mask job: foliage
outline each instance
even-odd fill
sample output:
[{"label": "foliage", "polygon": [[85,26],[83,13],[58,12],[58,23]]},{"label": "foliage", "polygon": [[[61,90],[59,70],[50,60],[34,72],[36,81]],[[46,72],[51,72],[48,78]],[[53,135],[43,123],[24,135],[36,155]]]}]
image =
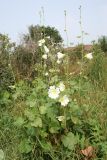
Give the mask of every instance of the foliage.
[{"label": "foliage", "polygon": [[98,40],[98,44],[100,45],[101,49],[104,53],[107,53],[107,36],[101,36]]},{"label": "foliage", "polygon": [[11,43],[7,35],[0,34],[0,88],[4,89],[8,88],[8,86],[14,83],[14,78],[13,73],[11,68],[10,59],[11,50],[14,45],[15,44]]},{"label": "foliage", "polygon": [[17,80],[26,78],[27,80],[27,78],[30,79],[30,78],[35,76],[34,66],[36,62],[40,59],[38,58],[39,56],[36,50],[38,49],[34,48],[35,49],[33,52],[31,47],[30,51],[27,47],[19,46],[21,45],[17,46],[15,50],[13,55],[11,57],[11,61],[13,70],[15,74],[15,76]]},{"label": "foliage", "polygon": [[[0,90],[0,107],[1,111],[0,118],[0,158],[9,160],[13,159],[18,160],[60,160],[74,160],[85,159],[89,160],[94,159],[99,160],[107,159],[107,118],[107,95],[106,73],[105,69],[106,63],[106,58],[98,46],[93,46],[92,53],[87,53],[83,50],[78,49],[83,54],[80,58],[76,52],[76,56],[79,62],[77,66],[79,68],[76,74],[69,72],[70,62],[69,53],[64,51],[60,46],[56,44],[50,39],[44,38],[45,39],[40,39],[37,46],[34,44],[34,48],[29,46],[27,42],[25,46],[21,45],[16,47],[14,53],[10,56],[11,60],[11,69],[13,74],[13,65],[15,76],[20,73],[22,80],[16,81],[11,85],[4,81],[3,86],[7,86]],[[29,78],[33,71],[35,71],[33,79]],[[77,60],[71,65],[77,64]]]},{"label": "foliage", "polygon": [[84,51],[84,48],[82,44],[79,45],[77,45],[73,50],[73,58],[75,55],[76,59],[78,58],[79,59],[83,58],[82,57],[82,47]]},{"label": "foliage", "polygon": [[27,41],[32,40],[36,42],[36,43],[41,39],[45,37],[50,37],[53,42],[56,43],[61,43],[63,41],[61,36],[58,31],[58,30],[53,27],[47,26],[41,26],[37,25],[35,26],[31,25],[29,28],[29,34],[28,35],[24,35],[24,38],[25,42],[29,42]]},{"label": "foliage", "polygon": [[1,65],[0,66],[0,90],[3,89],[8,89],[9,86],[13,84],[14,84],[14,78],[11,68],[7,66],[8,67]]},{"label": "foliage", "polygon": [[105,69],[107,66],[107,62],[106,64],[107,59],[104,54],[99,48],[99,47],[95,45],[93,49],[94,54],[94,58],[93,63],[90,63],[90,65],[87,69],[87,74],[94,83],[94,84],[99,85],[99,86],[105,88],[106,90],[107,83],[107,79],[106,81],[107,77],[107,71]]},{"label": "foliage", "polygon": [[[16,80],[22,79],[26,79],[30,80],[34,78],[34,77],[38,75],[38,73],[36,69],[35,70],[35,66],[37,67],[40,65],[41,57],[44,53],[44,48],[38,48],[38,42],[41,37],[41,33],[43,38],[44,36],[45,38],[46,44],[48,47],[51,43],[53,46],[57,45],[59,49],[59,43],[63,42],[62,41],[62,39],[58,31],[53,27],[48,27],[50,26],[44,27],[46,26],[42,26],[36,25],[38,26],[30,26],[29,29],[29,33],[26,35],[24,35],[22,44],[21,44],[14,48],[14,51],[12,55],[11,56],[11,63],[14,73],[14,77],[15,75]],[[53,48],[51,48],[51,55],[53,52]],[[61,45],[60,43],[60,47],[61,49]]]}]

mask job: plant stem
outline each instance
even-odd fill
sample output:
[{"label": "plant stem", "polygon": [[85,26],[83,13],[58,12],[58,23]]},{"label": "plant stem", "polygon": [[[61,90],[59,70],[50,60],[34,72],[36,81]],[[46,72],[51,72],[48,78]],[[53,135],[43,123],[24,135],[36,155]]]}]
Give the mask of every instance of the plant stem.
[{"label": "plant stem", "polygon": [[[64,13],[65,19],[65,29],[64,30],[66,35],[67,41],[67,48],[69,43],[69,42],[67,30],[67,22],[66,24],[67,14],[65,9]],[[66,67],[67,80],[67,84],[68,84],[69,76],[69,57],[67,52],[67,54]]]}]

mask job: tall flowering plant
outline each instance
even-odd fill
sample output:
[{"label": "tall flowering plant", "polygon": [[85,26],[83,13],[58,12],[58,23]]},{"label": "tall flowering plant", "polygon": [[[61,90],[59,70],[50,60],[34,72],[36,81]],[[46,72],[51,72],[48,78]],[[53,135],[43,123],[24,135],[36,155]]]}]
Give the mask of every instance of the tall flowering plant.
[{"label": "tall flowering plant", "polygon": [[[66,62],[68,62],[68,56],[66,60],[66,55],[61,48],[58,48],[57,44],[54,44],[49,38],[47,39],[42,39],[38,42],[38,46],[41,52],[41,60],[40,64],[41,66],[41,70],[38,69],[38,72],[42,72],[35,79],[32,83],[32,87],[29,93],[26,94],[25,99],[25,109],[22,117],[20,117],[16,120],[15,124],[20,127],[24,133],[20,143],[19,148],[21,153],[33,155],[35,157],[36,151],[38,154],[38,156],[41,156],[39,151],[40,149],[44,156],[49,154],[50,157],[54,157],[54,159],[60,158],[61,155],[65,148],[71,154],[74,152],[83,141],[84,137],[80,136],[81,135],[76,134],[76,129],[81,123],[81,118],[83,113],[79,106],[77,101],[75,95],[80,89],[80,85],[76,84],[74,80],[73,83],[69,78],[68,72],[63,76],[59,73],[62,66],[66,67]],[[92,55],[88,55],[88,59],[92,59]],[[15,100],[18,98],[19,94],[15,96]],[[49,40],[51,45],[47,44],[48,40]]]}]

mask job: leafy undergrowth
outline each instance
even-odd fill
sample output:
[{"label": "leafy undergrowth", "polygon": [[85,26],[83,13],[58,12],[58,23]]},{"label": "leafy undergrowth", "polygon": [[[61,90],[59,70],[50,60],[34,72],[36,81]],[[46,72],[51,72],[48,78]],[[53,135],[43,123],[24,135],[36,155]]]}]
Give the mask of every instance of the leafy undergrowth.
[{"label": "leafy undergrowth", "polygon": [[[58,50],[45,45],[45,40],[39,41],[39,46],[42,54],[41,63],[34,68],[38,71],[38,76],[34,80],[30,81],[20,81],[9,87],[8,91],[4,90],[0,93],[0,103],[1,107],[0,122],[0,156],[1,160],[5,159],[8,160],[73,160],[107,160],[107,103],[106,76],[106,71],[104,70],[105,64],[105,58],[102,57],[101,53],[96,54],[93,50],[93,57],[92,54],[84,55],[82,60],[79,60],[78,65],[78,73],[72,72],[69,71],[69,57],[66,53],[62,53]],[[52,49],[52,54],[50,54]]]}]

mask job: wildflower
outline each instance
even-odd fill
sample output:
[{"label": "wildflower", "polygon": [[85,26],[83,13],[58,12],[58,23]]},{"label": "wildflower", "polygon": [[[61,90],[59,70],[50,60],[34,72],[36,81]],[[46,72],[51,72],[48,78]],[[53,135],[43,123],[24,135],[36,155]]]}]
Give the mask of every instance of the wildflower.
[{"label": "wildflower", "polygon": [[46,60],[47,58],[47,54],[42,55],[42,58]]},{"label": "wildflower", "polygon": [[76,98],[75,100],[74,98],[74,102],[77,102]]},{"label": "wildflower", "polygon": [[38,45],[41,46],[45,43],[45,39],[42,39],[38,41]]},{"label": "wildflower", "polygon": [[14,89],[16,88],[15,85],[10,85],[9,88]]},{"label": "wildflower", "polygon": [[76,73],[74,72],[70,72],[69,76],[70,75],[74,75]]},{"label": "wildflower", "polygon": [[62,62],[59,60],[57,60],[57,64],[60,64]]},{"label": "wildflower", "polygon": [[64,86],[63,82],[60,82],[59,87],[60,91],[64,91],[65,89],[65,84]]},{"label": "wildflower", "polygon": [[48,39],[50,39],[50,36],[45,37]]},{"label": "wildflower", "polygon": [[63,116],[59,116],[55,118],[59,119],[57,120],[61,122],[62,121],[64,121],[65,117]]},{"label": "wildflower", "polygon": [[49,50],[46,45],[44,47],[45,53],[49,53]]},{"label": "wildflower", "polygon": [[90,60],[94,57],[93,56],[92,53],[89,53],[85,55],[86,58]]},{"label": "wildflower", "polygon": [[57,99],[59,96],[60,91],[58,87],[52,86],[51,85],[48,91],[48,96],[53,99]]},{"label": "wildflower", "polygon": [[81,64],[82,63],[78,61],[77,64]]},{"label": "wildflower", "polygon": [[46,71],[45,76],[48,76],[50,74],[47,72]]},{"label": "wildflower", "polygon": [[78,74],[81,75],[83,73],[81,72]]},{"label": "wildflower", "polygon": [[67,95],[65,95],[59,99],[59,103],[60,102],[62,106],[67,106],[68,102],[69,104],[69,100],[67,96]]},{"label": "wildflower", "polygon": [[58,52],[57,55],[58,59],[61,59],[66,55],[61,53],[62,52]]}]

